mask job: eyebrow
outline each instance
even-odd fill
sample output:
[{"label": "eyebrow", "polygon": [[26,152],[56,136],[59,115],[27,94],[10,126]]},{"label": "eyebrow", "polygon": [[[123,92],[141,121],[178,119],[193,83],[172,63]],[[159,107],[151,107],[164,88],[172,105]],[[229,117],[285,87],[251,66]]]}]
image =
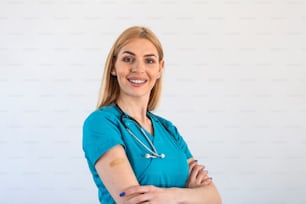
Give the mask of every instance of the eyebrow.
[{"label": "eyebrow", "polygon": [[[129,54],[133,56],[136,56],[136,54],[130,51],[123,51],[122,55],[123,54]],[[154,54],[145,54],[144,57],[156,57],[156,58],[158,57]]]}]

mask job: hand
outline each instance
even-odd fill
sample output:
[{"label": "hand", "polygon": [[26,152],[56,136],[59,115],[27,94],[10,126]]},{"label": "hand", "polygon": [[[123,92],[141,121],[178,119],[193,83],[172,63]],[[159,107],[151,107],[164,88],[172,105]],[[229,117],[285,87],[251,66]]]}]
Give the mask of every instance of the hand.
[{"label": "hand", "polygon": [[130,187],[120,194],[121,197],[126,197],[126,201],[125,204],[151,204],[149,203],[158,204],[173,204],[177,203],[175,200],[175,192],[170,188],[161,188],[153,186],[133,186],[131,187]]},{"label": "hand", "polygon": [[189,175],[188,179],[186,183],[186,187],[191,188],[197,187],[205,185],[209,185],[212,181],[212,178],[208,176],[208,172],[209,171],[205,170],[205,166],[199,165],[196,160],[194,160],[189,163]]}]

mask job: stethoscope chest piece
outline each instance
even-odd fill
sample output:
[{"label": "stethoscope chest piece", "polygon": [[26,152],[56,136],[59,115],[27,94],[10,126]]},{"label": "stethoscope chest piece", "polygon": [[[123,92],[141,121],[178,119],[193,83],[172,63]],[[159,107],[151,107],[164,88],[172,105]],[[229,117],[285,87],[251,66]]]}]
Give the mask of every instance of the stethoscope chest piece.
[{"label": "stethoscope chest piece", "polygon": [[156,152],[153,156],[153,154],[148,154],[148,153],[143,156],[148,159],[153,158],[159,158],[164,159],[166,157],[165,154],[161,153],[162,154],[156,154]]}]

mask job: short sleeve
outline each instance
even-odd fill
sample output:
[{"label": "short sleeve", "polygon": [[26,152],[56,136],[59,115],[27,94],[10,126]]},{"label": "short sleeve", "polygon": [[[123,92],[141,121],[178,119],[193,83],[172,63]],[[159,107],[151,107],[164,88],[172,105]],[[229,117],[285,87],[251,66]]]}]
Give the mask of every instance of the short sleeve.
[{"label": "short sleeve", "polygon": [[85,152],[85,156],[90,163],[94,165],[101,156],[114,146],[119,145],[124,145],[118,126],[116,123],[115,117],[109,114],[108,115],[100,111],[96,111],[89,115],[85,121],[83,125],[83,151]]}]

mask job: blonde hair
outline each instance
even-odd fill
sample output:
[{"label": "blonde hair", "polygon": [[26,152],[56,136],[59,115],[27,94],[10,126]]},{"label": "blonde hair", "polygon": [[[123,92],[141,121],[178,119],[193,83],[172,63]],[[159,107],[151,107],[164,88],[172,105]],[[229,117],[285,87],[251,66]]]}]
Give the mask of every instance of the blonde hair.
[{"label": "blonde hair", "polygon": [[[116,101],[119,97],[120,89],[116,76],[110,75],[116,61],[117,56],[122,47],[126,45],[130,40],[139,38],[148,40],[156,47],[159,57],[159,63],[164,57],[162,46],[159,40],[155,34],[149,29],[144,27],[134,26],[129,28],[122,32],[115,42],[110,51],[106,60],[100,91],[97,105],[97,109],[101,108],[101,107],[116,103]],[[160,99],[162,86],[161,76],[156,82],[154,86],[151,91],[149,100],[148,105],[148,111],[154,110],[157,106]]]}]

